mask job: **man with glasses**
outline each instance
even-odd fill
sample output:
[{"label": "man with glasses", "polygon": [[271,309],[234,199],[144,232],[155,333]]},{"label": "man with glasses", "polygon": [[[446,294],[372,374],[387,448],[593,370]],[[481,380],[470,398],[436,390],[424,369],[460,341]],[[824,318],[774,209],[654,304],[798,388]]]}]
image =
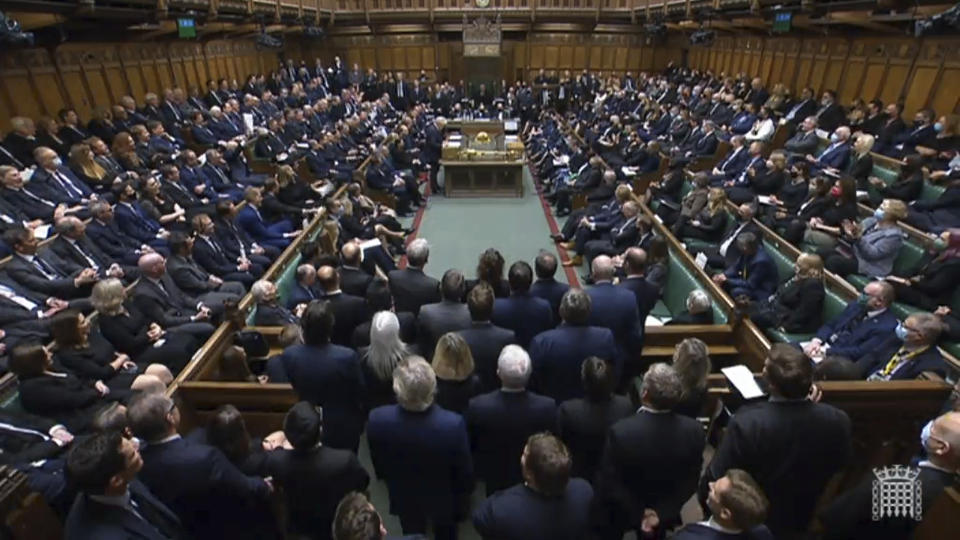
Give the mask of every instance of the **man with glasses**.
[{"label": "man with glasses", "polygon": [[946,366],[936,344],[944,327],[942,321],[932,314],[920,312],[910,315],[894,329],[894,333],[879,345],[855,361],[866,380],[894,380],[915,379],[926,371],[936,372],[943,378],[946,374]]}]

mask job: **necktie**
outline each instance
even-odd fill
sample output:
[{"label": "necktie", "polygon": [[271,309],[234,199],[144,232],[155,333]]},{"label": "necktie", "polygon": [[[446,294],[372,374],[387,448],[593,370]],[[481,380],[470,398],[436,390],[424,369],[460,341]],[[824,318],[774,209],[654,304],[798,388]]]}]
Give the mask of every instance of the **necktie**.
[{"label": "necktie", "polygon": [[99,271],[99,266],[90,254],[86,252],[79,241],[73,243],[73,245],[77,250],[88,262],[92,268]]},{"label": "necktie", "polygon": [[0,145],[0,153],[6,156],[11,161],[12,165],[19,169],[24,169],[23,163],[10,153],[7,149]]},{"label": "necktie", "polygon": [[33,264],[43,275],[49,279],[57,279],[59,276],[55,269],[54,269],[48,265],[38,256],[33,256]]},{"label": "necktie", "polygon": [[402,83],[398,83],[398,96],[402,98],[403,96],[403,87]]},{"label": "necktie", "polygon": [[52,174],[67,194],[81,199],[83,195],[82,191],[77,188],[72,184],[67,177],[58,171],[54,171]]},{"label": "necktie", "polygon": [[36,195],[31,192],[25,188],[21,188],[21,191],[29,197],[51,207],[56,207],[56,204],[46,199]]},{"label": "necktie", "polygon": [[212,249],[220,255],[222,256],[223,255],[223,251],[216,241],[211,238],[207,238],[205,237],[204,239]]}]

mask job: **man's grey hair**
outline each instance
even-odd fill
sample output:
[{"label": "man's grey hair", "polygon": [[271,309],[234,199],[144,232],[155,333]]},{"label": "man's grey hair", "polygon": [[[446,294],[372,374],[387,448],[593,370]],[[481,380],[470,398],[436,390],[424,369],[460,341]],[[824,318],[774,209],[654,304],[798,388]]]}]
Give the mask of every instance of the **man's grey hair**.
[{"label": "man's grey hair", "polygon": [[692,314],[697,314],[705,312],[712,307],[712,302],[709,296],[702,289],[695,289],[689,293],[686,300],[686,309]]},{"label": "man's grey hair", "polygon": [[430,247],[426,239],[421,238],[417,238],[408,245],[406,249],[408,262],[410,266],[421,267],[425,265],[429,257]]},{"label": "man's grey hair", "polygon": [[923,312],[916,312],[907,317],[913,320],[915,328],[923,336],[926,343],[935,344],[938,340],[944,328],[944,325],[940,318],[932,314]]},{"label": "man's grey hair", "polygon": [[503,387],[507,389],[520,390],[525,388],[532,372],[531,361],[529,355],[523,348],[518,345],[507,345],[502,350],[498,358],[497,373]]},{"label": "man's grey hair", "polygon": [[83,222],[78,218],[73,216],[66,216],[57,221],[55,227],[55,231],[59,234],[70,233],[76,230]]},{"label": "man's grey hair", "polygon": [[434,370],[424,358],[419,356],[411,356],[404,362],[397,366],[393,373],[393,389],[399,405],[404,409],[409,411],[420,412],[425,410],[433,404],[436,391],[436,376]]},{"label": "man's grey hair", "polygon": [[612,280],[616,271],[613,261],[609,256],[602,255],[595,258],[592,262],[591,267],[593,279],[598,282]]},{"label": "man's grey hair", "polygon": [[218,106],[212,106],[209,110],[210,114],[215,115],[219,115],[222,111],[222,109]]},{"label": "man's grey hair", "polygon": [[127,414],[129,424],[136,436],[148,442],[154,442],[166,436],[169,428],[167,417],[173,406],[174,402],[163,394],[149,393],[140,396],[128,407]]},{"label": "man's grey hair", "polygon": [[316,273],[316,269],[313,265],[309,264],[302,264],[297,267],[296,273],[296,277],[298,281],[302,281],[308,276]]},{"label": "man's grey hair", "polygon": [[107,202],[102,200],[97,200],[89,205],[90,212],[94,217],[102,215],[105,211],[112,206]]},{"label": "man's grey hair", "polygon": [[583,325],[587,324],[591,309],[591,298],[583,289],[571,288],[564,295],[561,300],[559,311],[561,318],[568,324],[579,325]]},{"label": "man's grey hair", "polygon": [[251,287],[251,293],[253,297],[256,302],[261,302],[265,299],[269,292],[270,288],[271,282],[264,280],[257,280]]},{"label": "man's grey hair", "polygon": [[643,378],[640,391],[643,402],[658,410],[672,410],[680,400],[682,395],[682,385],[679,377],[673,367],[666,363],[654,363],[648,370]]}]

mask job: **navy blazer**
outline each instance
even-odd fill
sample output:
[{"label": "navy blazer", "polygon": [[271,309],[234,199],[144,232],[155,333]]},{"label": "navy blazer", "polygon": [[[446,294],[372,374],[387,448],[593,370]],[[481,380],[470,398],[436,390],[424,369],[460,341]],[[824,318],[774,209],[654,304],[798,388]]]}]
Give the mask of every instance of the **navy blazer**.
[{"label": "navy blazer", "polygon": [[280,358],[281,364],[299,398],[324,407],[324,443],[336,448],[356,450],[363,427],[364,417],[364,380],[360,363],[355,352],[351,349],[334,344],[316,345],[301,344],[286,348]]},{"label": "navy blazer", "polygon": [[86,234],[101,250],[113,259],[121,261],[126,264],[137,264],[142,243],[123,233],[115,221],[104,223],[92,218],[87,224]]},{"label": "navy blazer", "polygon": [[479,478],[485,480],[487,493],[506,488],[522,481],[520,458],[528,436],[545,431],[555,431],[556,419],[556,403],[553,399],[527,391],[515,392],[496,390],[470,399],[465,415]]},{"label": "navy blazer", "polygon": [[248,205],[243,207],[237,215],[235,220],[237,225],[253,238],[258,241],[263,240],[286,240],[282,234],[269,229],[261,214],[253,208]]},{"label": "navy blazer", "polygon": [[841,170],[845,169],[849,158],[851,147],[846,143],[828,146],[817,158],[817,167],[822,168],[830,167]]},{"label": "navy blazer", "polygon": [[581,376],[581,365],[588,356],[597,356],[613,363],[616,367],[616,372],[620,373],[620,361],[614,336],[610,329],[594,326],[572,326],[564,323],[556,328],[537,335],[530,343],[529,352],[533,368],[532,387],[543,394],[553,398],[559,402],[583,396]]},{"label": "navy blazer", "polygon": [[144,519],[139,519],[132,513],[117,506],[109,505],[93,500],[86,494],[80,492],[74,501],[65,522],[64,539],[69,540],[84,540],[94,538],[101,540],[131,540],[135,539],[158,540],[181,537],[183,533],[179,518],[152,494],[139,480],[134,479],[129,485],[128,489],[131,499],[137,506],[137,510]]},{"label": "navy blazer", "polygon": [[748,150],[745,146],[738,149],[732,149],[716,167],[726,179],[731,179],[737,177],[743,170],[752,158]]},{"label": "navy blazer", "polygon": [[853,325],[853,321],[865,313],[866,307],[855,300],[850,302],[841,314],[824,324],[816,333],[816,337],[830,346],[828,354],[847,357],[853,360],[859,359],[870,351],[876,350],[893,332],[898,323],[896,316],[888,309],[873,317],[867,317],[857,324]]},{"label": "navy blazer", "polygon": [[251,521],[243,518],[245,514],[243,507],[255,508],[266,504],[269,493],[268,485],[261,478],[246,476],[238,469],[216,448],[178,438],[164,443],[150,443],[140,450],[144,464],[138,476],[161,501],[177,514],[190,535],[199,538],[245,537],[252,538]]},{"label": "navy blazer", "polygon": [[653,308],[660,297],[660,293],[658,287],[654,284],[648,281],[644,276],[639,277],[628,277],[620,281],[619,286],[633,293],[636,303],[640,327],[642,328],[648,315]]},{"label": "navy blazer", "polygon": [[760,247],[755,255],[749,258],[741,255],[733,266],[729,267],[723,274],[728,277],[724,285],[732,295],[746,294],[754,301],[764,300],[774,293],[779,283],[778,271],[776,265],[764,248]]},{"label": "navy blazer", "polygon": [[321,298],[321,294],[316,290],[311,287],[307,287],[295,280],[290,286],[287,302],[287,308],[291,310],[300,304],[307,304],[313,300]]},{"label": "navy blazer", "polygon": [[390,513],[401,515],[408,514],[434,516],[451,520],[458,508],[458,499],[469,495],[473,489],[473,465],[469,447],[466,423],[461,416],[434,405],[422,412],[407,411],[398,405],[386,405],[370,411],[367,433],[372,463],[377,477],[386,481],[390,498]]},{"label": "navy blazer", "polygon": [[116,222],[119,228],[126,234],[134,238],[141,243],[146,243],[157,239],[157,234],[161,228],[160,224],[148,216],[148,215],[140,206],[138,202],[132,202],[129,206],[124,203],[117,203],[114,208]]},{"label": "navy blazer", "polygon": [[640,341],[643,330],[643,324],[639,319],[636,296],[623,288],[615,286],[610,282],[600,282],[586,290],[591,299],[591,306],[589,321],[590,325],[607,328],[612,331],[623,355],[632,350],[639,350]]},{"label": "navy blazer", "polygon": [[580,478],[570,478],[563,496],[549,497],[539,493],[524,484],[519,484],[493,495],[481,503],[473,514],[473,523],[482,538],[502,540],[542,540],[581,539],[589,536],[589,511],[593,498],[593,489],[588,482]]},{"label": "navy blazer", "polygon": [[534,281],[530,288],[530,294],[544,299],[548,301],[551,307],[553,314],[553,320],[554,326],[560,322],[559,313],[559,307],[563,296],[570,288],[568,284],[559,282],[552,278],[542,278]]},{"label": "navy blazer", "polygon": [[[942,377],[946,377],[946,366],[937,346],[931,346],[921,353],[913,357],[904,365],[891,374],[890,380],[904,380],[917,379],[924,371],[932,371]],[[899,350],[904,343],[897,336],[888,334],[885,340],[873,347],[864,355],[856,360],[856,364],[861,370],[863,378],[867,378],[872,374],[883,369],[890,360]]]},{"label": "navy blazer", "polygon": [[534,336],[553,327],[553,314],[550,304],[545,300],[526,292],[515,292],[508,297],[496,299],[494,305],[492,321],[496,326],[513,330],[519,345],[526,348]]}]

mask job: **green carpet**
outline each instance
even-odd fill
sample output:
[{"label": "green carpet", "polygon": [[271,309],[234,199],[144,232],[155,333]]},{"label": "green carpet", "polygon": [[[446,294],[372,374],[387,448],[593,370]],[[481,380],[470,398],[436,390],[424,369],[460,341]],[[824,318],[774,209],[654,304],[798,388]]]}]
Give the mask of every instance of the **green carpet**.
[{"label": "green carpet", "polygon": [[[425,239],[431,244],[431,255],[425,272],[438,278],[446,269],[455,268],[461,270],[467,278],[475,277],[477,262],[480,254],[486,249],[492,247],[498,249],[506,261],[505,270],[516,260],[525,260],[532,265],[540,250],[547,250],[559,257],[556,246],[550,238],[550,229],[543,213],[542,206],[528,171],[525,167],[524,178],[524,196],[519,198],[448,198],[441,196],[431,197],[416,237]],[[558,270],[556,279],[567,281],[562,269]]]}]

